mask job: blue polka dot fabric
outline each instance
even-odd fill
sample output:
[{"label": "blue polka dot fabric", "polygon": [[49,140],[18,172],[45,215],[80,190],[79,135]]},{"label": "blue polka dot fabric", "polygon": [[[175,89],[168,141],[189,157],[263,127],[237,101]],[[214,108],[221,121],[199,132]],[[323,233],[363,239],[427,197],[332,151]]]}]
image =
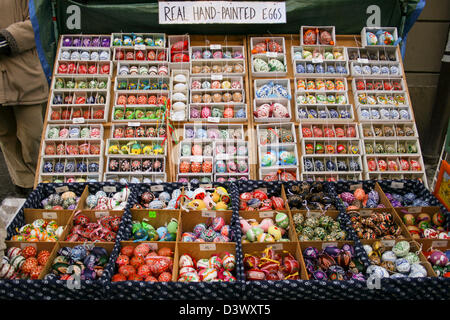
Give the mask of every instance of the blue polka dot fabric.
[{"label": "blue polka dot fabric", "polygon": [[[259,188],[266,188],[269,196],[280,195],[283,184],[285,189],[299,182],[270,182],[249,180],[229,183],[213,183],[213,186],[224,186],[231,197],[232,216],[231,227],[233,233],[232,239],[236,244],[236,282],[193,282],[189,283],[175,282],[140,282],[136,281],[110,282],[116,271],[115,262],[120,252],[120,242],[130,240],[132,228],[131,208],[139,201],[139,196],[154,184],[130,184],[126,186],[121,184],[108,182],[101,183],[41,184],[31,194],[7,230],[9,238],[16,234],[16,229],[24,225],[24,208],[41,208],[41,201],[53,193],[57,187],[66,186],[80,196],[86,185],[92,194],[106,186],[114,186],[118,189],[128,187],[131,193],[121,221],[115,244],[101,279],[93,281],[81,281],[80,289],[68,289],[67,281],[55,280],[0,280],[0,299],[39,300],[77,300],[81,299],[92,300],[103,299],[138,300],[142,299],[161,300],[174,300],[187,299],[204,300],[208,299],[227,300],[234,299],[238,300],[255,299],[271,300],[312,299],[342,299],[359,300],[378,299],[382,300],[403,299],[450,299],[450,278],[417,278],[383,279],[376,285],[379,289],[373,288],[365,282],[356,280],[344,281],[294,280],[274,281],[246,281],[244,273],[242,239],[239,221],[239,195],[244,192],[249,192]],[[347,233],[347,239],[355,242],[355,255],[368,267],[371,263],[351,224],[345,208],[337,195],[345,191],[349,191],[352,184],[361,184],[366,192],[374,188],[376,181],[341,181],[334,183],[330,182],[324,183],[324,191],[332,197],[334,206],[339,210],[338,220]],[[445,208],[420,182],[411,180],[398,180],[404,184],[404,189],[393,189],[391,180],[378,181],[384,192],[395,192],[404,194],[412,192],[431,205],[440,207],[446,218],[445,227],[449,227],[449,213]],[[165,191],[170,192],[181,187],[194,188],[199,186],[177,183],[161,183]]]}]

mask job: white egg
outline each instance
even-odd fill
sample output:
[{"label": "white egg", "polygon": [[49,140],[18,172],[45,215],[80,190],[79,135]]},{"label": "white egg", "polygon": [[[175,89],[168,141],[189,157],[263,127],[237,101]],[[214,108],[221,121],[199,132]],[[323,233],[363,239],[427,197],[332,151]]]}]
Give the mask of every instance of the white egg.
[{"label": "white egg", "polygon": [[174,90],[177,91],[185,91],[187,87],[186,84],[182,83],[178,83],[174,85]]},{"label": "white egg", "polygon": [[174,101],[175,100],[176,101],[185,100],[186,98],[185,94],[184,94],[180,92],[175,92],[177,93],[174,93],[172,97]]},{"label": "white egg", "polygon": [[179,82],[186,83],[186,79],[185,75],[181,74],[179,74],[175,76],[174,79],[175,82]]},{"label": "white egg", "polygon": [[186,109],[186,104],[182,102],[177,102],[173,104],[172,109],[175,111],[182,111]]}]

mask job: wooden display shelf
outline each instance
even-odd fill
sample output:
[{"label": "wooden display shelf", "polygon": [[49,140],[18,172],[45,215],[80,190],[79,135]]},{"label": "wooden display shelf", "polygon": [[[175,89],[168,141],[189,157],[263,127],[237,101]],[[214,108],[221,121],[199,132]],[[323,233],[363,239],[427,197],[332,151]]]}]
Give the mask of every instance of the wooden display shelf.
[{"label": "wooden display shelf", "polygon": [[[220,124],[243,124],[246,139],[249,143],[249,161],[250,179],[259,179],[258,144],[256,132],[256,123],[253,116],[253,101],[255,93],[253,83],[255,79],[266,79],[270,78],[289,79],[291,88],[291,110],[292,118],[290,122],[294,123],[297,149],[297,166],[299,170],[299,180],[302,173],[300,164],[302,153],[299,126],[301,122],[296,119],[295,100],[295,80],[291,51],[292,46],[300,45],[299,34],[274,34],[269,37],[284,37],[287,73],[284,77],[256,77],[252,75],[250,38],[260,36],[268,39],[269,35],[261,34],[259,35],[190,35],[190,46],[207,46],[213,44],[219,44],[223,46],[243,46],[245,54],[245,64],[246,71],[243,76],[245,92],[245,103],[247,107],[247,121],[220,122]],[[177,180],[177,161],[178,157],[177,150],[169,131],[169,122],[173,127],[180,142],[183,135],[183,126],[187,123],[199,123],[195,121],[182,121],[172,122],[166,118],[164,122],[166,126],[167,144],[166,173],[168,182]],[[360,35],[337,35],[337,41],[336,46],[355,47],[361,47]],[[104,143],[110,137],[112,124],[111,117],[114,101],[110,98],[107,121],[103,123],[104,131]],[[353,92],[351,86],[352,76],[347,76],[349,102],[352,106],[355,117],[353,121],[343,122],[339,124],[358,123],[358,118],[354,104]],[[399,48],[396,48],[402,70],[402,75],[408,100],[411,101]],[[116,65],[112,71],[110,92],[112,98],[114,95],[115,79],[117,72]],[[47,108],[45,117],[40,149],[45,138],[49,108]],[[39,177],[39,169],[43,158],[39,157],[35,179],[35,187],[37,186]],[[103,155],[104,170],[98,174],[102,181],[107,163],[104,151]],[[333,123],[332,120],[326,121],[317,118],[317,123]],[[415,119],[413,110],[410,104],[411,122]],[[50,105],[52,95],[49,93],[48,105]],[[59,61],[55,59],[54,69]],[[58,41],[58,52],[60,46],[61,41]],[[315,78],[313,73],[310,78]]]}]

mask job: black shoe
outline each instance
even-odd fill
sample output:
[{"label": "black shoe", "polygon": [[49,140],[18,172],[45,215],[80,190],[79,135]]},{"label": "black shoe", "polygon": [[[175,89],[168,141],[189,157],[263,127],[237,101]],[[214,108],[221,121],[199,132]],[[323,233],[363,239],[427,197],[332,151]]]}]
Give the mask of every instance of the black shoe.
[{"label": "black shoe", "polygon": [[28,197],[33,190],[33,188],[25,188],[15,185],[15,190],[16,194],[22,198],[28,198]]}]

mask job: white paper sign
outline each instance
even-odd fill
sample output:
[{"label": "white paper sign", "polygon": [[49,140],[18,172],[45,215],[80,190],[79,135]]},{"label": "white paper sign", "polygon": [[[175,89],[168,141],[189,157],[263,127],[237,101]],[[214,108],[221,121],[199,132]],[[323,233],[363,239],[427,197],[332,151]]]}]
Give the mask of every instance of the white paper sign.
[{"label": "white paper sign", "polygon": [[358,63],[367,63],[370,61],[368,59],[364,58],[359,58],[357,59]]},{"label": "white paper sign", "polygon": [[394,180],[391,184],[391,188],[398,189],[402,189],[404,187],[404,183],[400,182],[396,182]]},{"label": "white paper sign", "polygon": [[239,1],[188,1],[184,2],[180,1],[159,1],[159,23],[162,24],[279,24],[286,23],[286,2],[261,2]]},{"label": "white paper sign", "polygon": [[69,190],[68,186],[63,186],[61,187],[56,187],[55,190],[56,193],[62,193],[68,191],[69,191]]},{"label": "white paper sign", "polygon": [[202,211],[202,217],[212,218],[216,217],[216,212],[212,211]]},{"label": "white paper sign", "polygon": [[200,251],[215,251],[216,249],[216,245],[214,244],[200,244]]},{"label": "white paper sign", "polygon": [[272,218],[274,215],[274,211],[264,211],[259,213],[260,218]]},{"label": "white paper sign", "polygon": [[95,216],[98,220],[99,219],[103,217],[109,216],[109,213],[107,212],[95,212]]},{"label": "white paper sign", "polygon": [[213,117],[209,116],[207,121],[209,122],[218,123],[220,122],[220,117]]},{"label": "white paper sign", "polygon": [[219,44],[211,44],[210,46],[210,50],[221,50],[222,46]]},{"label": "white paper sign", "polygon": [[81,124],[85,122],[85,119],[83,117],[79,117],[77,118],[73,118],[73,123],[76,124]]},{"label": "white paper sign", "polygon": [[212,74],[211,76],[211,80],[223,80],[223,75],[221,74]]},{"label": "white paper sign", "polygon": [[140,126],[140,122],[128,122],[128,126],[133,127],[139,127]]},{"label": "white paper sign", "polygon": [[103,188],[103,192],[104,191],[109,193],[116,192],[116,187],[114,186],[104,186]]},{"label": "white paper sign", "polygon": [[164,189],[165,188],[161,185],[153,185],[155,186],[151,186],[150,189],[153,192],[162,192]]},{"label": "white paper sign", "polygon": [[44,219],[56,219],[57,217],[57,213],[55,212],[43,212],[42,216],[43,216]]},{"label": "white paper sign", "polygon": [[409,213],[419,213],[423,210],[422,209],[421,207],[412,207],[407,209]]},{"label": "white paper sign", "polygon": [[393,247],[395,244],[395,240],[381,240],[381,243],[385,246],[389,247]]},{"label": "white paper sign", "polygon": [[271,250],[278,251],[283,250],[283,244],[270,244],[272,245],[267,245],[267,248],[271,247],[273,249]]}]

